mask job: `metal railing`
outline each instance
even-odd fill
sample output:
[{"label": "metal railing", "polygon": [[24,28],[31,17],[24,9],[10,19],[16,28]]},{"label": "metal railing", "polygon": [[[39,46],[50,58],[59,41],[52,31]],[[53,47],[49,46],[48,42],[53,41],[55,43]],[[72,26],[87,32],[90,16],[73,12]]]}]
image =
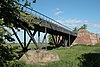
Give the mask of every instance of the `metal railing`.
[{"label": "metal railing", "polygon": [[68,27],[65,25],[64,25],[61,23],[45,15],[37,11],[32,8],[25,6],[19,3],[16,3],[22,6],[23,8],[24,6],[23,11],[30,13],[31,15],[32,13],[32,15],[42,19],[45,20],[49,21],[51,23],[57,24],[57,25],[69,30],[72,31],[72,29]]}]

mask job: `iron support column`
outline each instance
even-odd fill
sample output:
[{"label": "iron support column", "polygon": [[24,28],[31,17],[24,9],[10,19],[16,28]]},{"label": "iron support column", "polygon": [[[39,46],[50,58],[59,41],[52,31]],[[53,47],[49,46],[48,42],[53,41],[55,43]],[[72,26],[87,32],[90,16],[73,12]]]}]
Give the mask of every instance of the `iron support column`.
[{"label": "iron support column", "polygon": [[69,39],[68,42],[69,40],[68,48],[70,45],[70,33],[69,35]]},{"label": "iron support column", "polygon": [[40,32],[38,30],[38,44],[40,50]]},{"label": "iron support column", "polygon": [[47,37],[46,39],[47,32],[47,28],[45,26],[45,33],[46,33],[44,38],[45,38],[46,49],[47,51]]},{"label": "iron support column", "polygon": [[26,48],[26,31],[24,29],[24,48]]}]

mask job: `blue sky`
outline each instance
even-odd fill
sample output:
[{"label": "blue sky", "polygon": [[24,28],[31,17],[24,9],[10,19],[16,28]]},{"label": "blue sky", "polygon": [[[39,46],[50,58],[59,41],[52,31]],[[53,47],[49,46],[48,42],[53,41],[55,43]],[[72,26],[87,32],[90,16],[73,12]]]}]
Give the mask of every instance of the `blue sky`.
[{"label": "blue sky", "polygon": [[[63,24],[73,29],[75,27],[79,27],[83,25],[83,24],[87,24],[88,28],[89,31],[91,32],[100,34],[100,0],[37,0],[36,3],[32,4],[31,3],[31,7],[35,10],[36,10],[41,13],[52,18],[57,21],[58,21]],[[24,32],[22,31],[17,34],[20,36],[22,42],[23,40],[22,33]],[[37,34],[35,37],[37,41]],[[28,39],[29,39],[28,35],[27,38]],[[43,37],[42,35],[41,38]],[[33,0],[29,0],[31,1]]]},{"label": "blue sky", "polygon": [[100,33],[100,0],[36,0],[38,1],[34,4],[32,4],[32,8],[52,18],[69,27],[72,28],[77,27],[75,26],[79,27],[84,24],[87,24],[88,28],[89,31],[97,33]]}]

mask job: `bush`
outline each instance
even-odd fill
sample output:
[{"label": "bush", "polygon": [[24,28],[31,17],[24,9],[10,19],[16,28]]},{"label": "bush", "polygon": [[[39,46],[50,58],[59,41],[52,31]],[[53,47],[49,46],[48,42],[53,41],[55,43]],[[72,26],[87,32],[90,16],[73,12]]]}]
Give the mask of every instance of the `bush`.
[{"label": "bush", "polygon": [[87,53],[89,54],[84,54],[79,58],[80,62],[79,66],[82,67],[100,67],[100,53]]},{"label": "bush", "polygon": [[12,51],[14,50],[10,47],[10,49],[8,46],[0,45],[0,66],[3,67],[7,65],[8,65],[9,62],[16,59],[16,53]]},{"label": "bush", "polygon": [[25,67],[25,63],[21,61],[15,61],[13,62],[14,61],[10,62],[8,66],[6,67]]}]

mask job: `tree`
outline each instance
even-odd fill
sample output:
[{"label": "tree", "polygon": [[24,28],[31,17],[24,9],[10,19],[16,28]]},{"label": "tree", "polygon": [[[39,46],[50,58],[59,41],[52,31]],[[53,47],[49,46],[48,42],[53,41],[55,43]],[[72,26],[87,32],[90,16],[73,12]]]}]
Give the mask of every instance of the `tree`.
[{"label": "tree", "polygon": [[0,67],[9,67],[9,65],[8,65],[10,61],[15,60],[17,57],[17,55],[15,51],[13,50],[16,50],[11,47],[9,47],[5,45],[0,45]]},{"label": "tree", "polygon": [[[56,36],[54,34],[53,37],[50,33],[48,36],[48,41],[51,45],[55,45],[54,40],[55,39],[56,42]],[[54,39],[53,38],[54,35]]]},{"label": "tree", "polygon": [[87,29],[87,25],[85,24],[84,24],[79,28],[75,27],[74,29],[73,27],[73,32],[77,32],[81,29]]},{"label": "tree", "polygon": [[[10,47],[3,45],[3,44],[6,38],[8,41],[13,41],[15,40],[11,37],[12,35],[9,31],[8,32],[6,28],[16,27],[16,29],[18,29],[17,26],[14,25],[21,23],[19,21],[18,23],[18,18],[20,18],[20,14],[21,10],[19,9],[24,8],[19,6],[22,6],[17,3],[20,2],[21,0],[0,0],[0,67],[5,67],[4,64],[5,63],[6,63],[14,59],[15,55],[13,54],[15,54],[12,47]],[[24,1],[24,7],[29,6],[30,6],[31,3],[27,0],[23,0],[22,1]],[[34,4],[36,0],[33,0]],[[29,25],[29,23],[26,23],[26,25]]]},{"label": "tree", "polygon": [[84,25],[79,28],[81,29],[87,29],[87,25],[86,24],[82,24]]},{"label": "tree", "polygon": [[[22,0],[24,2],[23,6],[19,4],[18,4],[21,0],[0,0],[0,43],[4,43],[2,42],[6,39],[9,41],[14,41],[14,40],[11,36],[10,32],[7,31],[6,28],[16,27],[14,28],[18,29],[18,26],[22,24],[21,23],[18,21],[18,17],[19,19],[21,14],[22,16],[26,14],[23,12],[22,13],[20,9],[24,8],[23,7],[29,6],[32,4],[27,0]],[[26,24],[29,28],[30,27],[34,28],[34,26],[33,26],[29,23],[30,22],[26,20],[28,19],[26,18],[23,19],[23,20],[28,22],[25,23],[25,26]],[[35,1],[37,0],[33,0],[33,3],[37,2]],[[22,28],[24,29],[26,28],[22,25]]]},{"label": "tree", "polygon": [[52,35],[50,33],[48,36],[48,42],[53,44],[54,43],[53,40]]},{"label": "tree", "polygon": [[78,30],[78,28],[76,26],[73,30],[73,32],[77,32]]}]

